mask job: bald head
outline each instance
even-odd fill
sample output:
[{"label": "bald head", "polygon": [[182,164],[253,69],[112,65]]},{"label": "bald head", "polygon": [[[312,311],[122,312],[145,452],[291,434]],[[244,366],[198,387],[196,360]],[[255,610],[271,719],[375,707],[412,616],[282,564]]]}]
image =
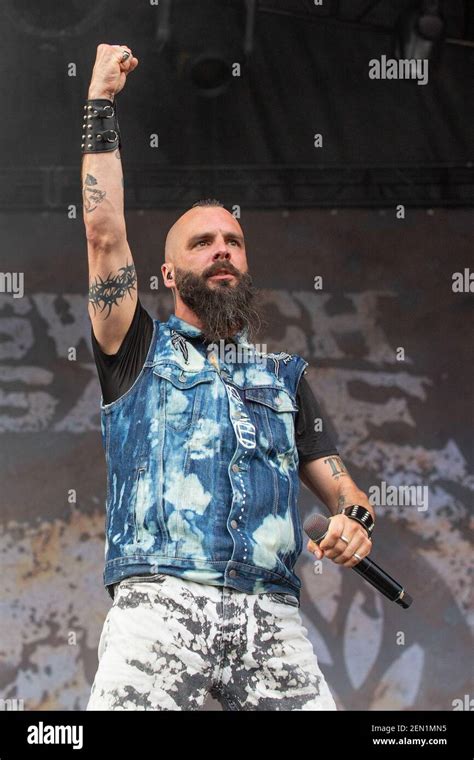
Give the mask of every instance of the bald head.
[{"label": "bald head", "polygon": [[217,237],[221,234],[227,237],[237,235],[243,240],[243,233],[239,223],[232,214],[222,207],[216,206],[197,206],[188,210],[177,219],[168,232],[165,243],[165,262],[187,268],[194,241],[201,236],[209,239]]}]

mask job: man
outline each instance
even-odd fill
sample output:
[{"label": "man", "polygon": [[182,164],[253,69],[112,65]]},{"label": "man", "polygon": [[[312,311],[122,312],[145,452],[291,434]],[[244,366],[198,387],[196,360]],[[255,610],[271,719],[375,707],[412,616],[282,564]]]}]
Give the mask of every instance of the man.
[{"label": "man", "polygon": [[[126,46],[99,45],[85,110],[82,167],[85,223],[89,256],[91,336],[102,389],[101,420],[107,467],[106,549],[104,583],[113,600],[99,642],[99,665],[87,709],[199,710],[210,692],[229,710],[332,710],[337,709],[299,615],[300,581],[293,569],[302,548],[302,528],[297,506],[299,478],[326,504],[332,515],[327,535],[319,547],[309,540],[307,549],[350,568],[370,553],[373,511],[367,498],[350,477],[328,435],[314,432],[313,421],[322,414],[303,375],[308,362],[296,354],[258,352],[253,342],[260,322],[247,261],[244,236],[238,221],[215,200],[199,202],[181,216],[167,234],[162,272],[164,285],[172,289],[176,312],[165,322],[153,320],[139,302],[133,258],[126,239],[119,133],[115,97],[139,62]],[[352,505],[358,505],[355,514],[335,513]]]}]

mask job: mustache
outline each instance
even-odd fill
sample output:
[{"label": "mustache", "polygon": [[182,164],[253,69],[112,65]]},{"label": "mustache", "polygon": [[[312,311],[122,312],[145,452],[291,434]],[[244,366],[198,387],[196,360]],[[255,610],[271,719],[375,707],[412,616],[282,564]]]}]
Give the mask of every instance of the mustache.
[{"label": "mustache", "polygon": [[216,262],[216,263],[212,265],[203,273],[203,277],[206,279],[218,273],[226,273],[234,275],[236,278],[241,279],[242,273],[238,270],[229,262],[224,264],[220,264]]}]

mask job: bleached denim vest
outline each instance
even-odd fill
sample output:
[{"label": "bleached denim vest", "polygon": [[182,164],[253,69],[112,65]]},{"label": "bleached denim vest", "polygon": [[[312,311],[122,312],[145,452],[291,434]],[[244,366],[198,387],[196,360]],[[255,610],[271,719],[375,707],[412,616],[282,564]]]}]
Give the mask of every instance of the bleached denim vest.
[{"label": "bleached denim vest", "polygon": [[112,598],[114,584],[131,575],[169,574],[210,585],[225,585],[247,593],[277,592],[299,601],[301,582],[292,570],[302,549],[302,526],[297,504],[299,491],[298,454],[295,443],[296,390],[301,375],[308,363],[299,355],[259,353],[249,360],[251,348],[245,330],[234,336],[236,351],[229,357],[207,349],[199,329],[172,314],[167,323],[154,320],[153,335],[144,366],[132,387],[116,401],[105,405],[101,399],[101,427],[107,467],[106,534],[104,584]]}]

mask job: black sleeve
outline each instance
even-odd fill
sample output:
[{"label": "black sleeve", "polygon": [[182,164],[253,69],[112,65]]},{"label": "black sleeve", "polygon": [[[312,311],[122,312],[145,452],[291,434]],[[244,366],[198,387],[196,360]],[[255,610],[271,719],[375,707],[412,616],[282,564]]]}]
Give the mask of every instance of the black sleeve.
[{"label": "black sleeve", "polygon": [[[296,402],[299,410],[296,415],[295,424],[296,443],[300,464],[328,455],[338,455],[339,453],[328,431],[327,423],[323,418],[319,404],[309,384],[302,374],[299,382],[296,397]],[[322,420],[322,431],[314,431],[314,425],[317,418]]]},{"label": "black sleeve", "polygon": [[111,403],[119,398],[132,386],[143,367],[150,345],[153,333],[153,319],[141,304],[138,297],[133,319],[128,331],[117,353],[113,354],[107,354],[102,351],[96,339],[91,324],[91,338],[94,357],[98,373],[104,404]]}]

